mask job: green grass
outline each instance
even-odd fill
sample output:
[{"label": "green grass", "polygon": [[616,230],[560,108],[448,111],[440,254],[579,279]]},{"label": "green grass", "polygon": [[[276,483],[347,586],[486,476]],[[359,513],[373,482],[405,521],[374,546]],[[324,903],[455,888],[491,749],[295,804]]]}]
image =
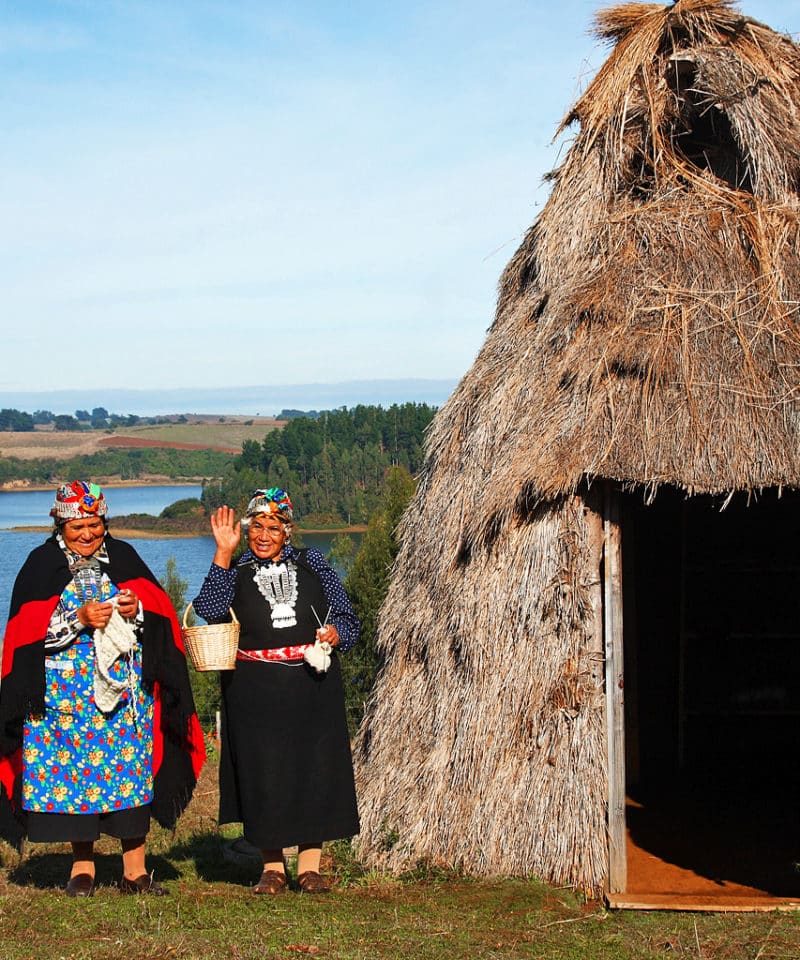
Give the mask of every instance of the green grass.
[{"label": "green grass", "polygon": [[690,957],[705,960],[796,960],[800,955],[800,916],[793,914],[704,914],[609,912],[569,890],[558,890],[528,879],[478,881],[447,872],[421,870],[400,880],[363,872],[344,842],[327,847],[328,870],[336,879],[336,888],[325,897],[302,896],[294,891],[278,898],[256,897],[250,890],[260,871],[257,864],[231,864],[222,857],[222,840],[212,820],[216,801],[213,764],[208,766],[191,806],[173,834],[154,827],[150,834],[148,865],[171,892],[168,898],[122,897],[114,887],[122,866],[115,842],[104,838],[98,845],[98,892],[91,900],[71,900],[62,891],[70,866],[65,846],[30,846],[22,858],[5,846],[0,851],[0,959],[5,960],[263,960],[309,957],[333,960],[459,960],[533,958],[552,960],[641,960]]}]

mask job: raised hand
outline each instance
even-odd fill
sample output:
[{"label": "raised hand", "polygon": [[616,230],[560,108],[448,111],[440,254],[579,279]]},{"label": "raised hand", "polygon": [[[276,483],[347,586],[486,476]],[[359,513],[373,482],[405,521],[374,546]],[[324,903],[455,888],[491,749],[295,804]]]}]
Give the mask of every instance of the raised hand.
[{"label": "raised hand", "polygon": [[210,517],[212,531],[216,544],[216,549],[213,562],[220,567],[229,568],[234,553],[239,544],[241,536],[241,523],[236,521],[235,512],[232,508],[225,506],[220,506]]}]

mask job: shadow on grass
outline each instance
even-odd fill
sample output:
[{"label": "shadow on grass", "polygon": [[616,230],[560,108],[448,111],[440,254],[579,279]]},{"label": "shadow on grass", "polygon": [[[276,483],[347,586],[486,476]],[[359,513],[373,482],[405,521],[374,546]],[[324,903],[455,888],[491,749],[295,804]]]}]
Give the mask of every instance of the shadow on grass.
[{"label": "shadow on grass", "polygon": [[198,877],[207,882],[222,882],[240,886],[250,887],[260,878],[262,867],[260,859],[231,855],[231,841],[223,839],[215,830],[193,834],[182,842],[170,847],[169,854],[174,861],[191,861]]},{"label": "shadow on grass", "polygon": [[[180,879],[193,872],[205,882],[219,882],[250,888],[258,879],[261,872],[261,861],[231,854],[231,841],[221,838],[215,830],[191,835],[179,842],[167,846],[152,837],[159,852],[148,851],[146,863],[148,872],[153,872],[156,878],[164,882]],[[29,847],[22,860],[8,870],[8,880],[17,886],[47,889],[65,886],[71,870],[71,856],[65,846],[64,852],[53,852],[52,847],[40,853]],[[115,886],[122,875],[122,860],[120,852],[105,852],[101,849],[95,849],[96,879],[98,885]]]},{"label": "shadow on grass", "polygon": [[[65,887],[70,874],[72,859],[68,853],[46,853],[29,855],[8,873],[9,881],[21,887],[33,887],[37,889],[49,889],[55,887]],[[121,854],[104,854],[97,852],[95,859],[97,885],[115,886],[122,875],[122,861]],[[176,879],[181,875],[169,859],[158,855],[147,855],[147,868],[158,879],[164,881]]]},{"label": "shadow on grass", "polygon": [[[190,880],[192,875],[207,883],[222,883],[233,887],[250,888],[260,877],[262,864],[258,853],[241,842],[241,838],[225,838],[214,829],[200,831],[173,841],[168,832],[156,829],[149,837],[146,867],[160,881]],[[8,868],[8,882],[23,888],[45,889],[64,888],[70,873],[71,857],[66,844],[55,849],[53,844],[38,852],[35,846],[28,846],[21,860]],[[324,871],[346,882],[363,875],[363,871],[352,859],[348,842],[340,841],[326,846],[323,858]],[[96,879],[98,886],[115,887],[122,874],[122,858],[118,849],[114,849],[111,841],[104,837],[95,851]],[[289,857],[293,875],[295,870],[293,858]]]}]

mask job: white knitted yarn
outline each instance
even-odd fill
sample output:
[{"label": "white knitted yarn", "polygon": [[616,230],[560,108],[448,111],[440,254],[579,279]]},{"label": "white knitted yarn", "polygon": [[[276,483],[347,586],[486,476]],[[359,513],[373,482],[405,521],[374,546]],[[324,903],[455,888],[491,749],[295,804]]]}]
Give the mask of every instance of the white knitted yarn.
[{"label": "white knitted yarn", "polygon": [[318,673],[327,671],[331,662],[331,645],[326,641],[320,641],[318,638],[313,645],[308,646],[303,655],[304,660],[310,664]]},{"label": "white knitted yarn", "polygon": [[136,645],[136,631],[134,626],[123,618],[115,606],[110,619],[105,629],[96,629],[93,634],[95,651],[94,694],[97,707],[104,713],[112,712],[120,701],[122,692],[127,688],[131,688],[132,702],[135,711],[135,700],[133,696],[133,673],[132,668],[125,680],[117,680],[110,675],[110,668],[119,657],[131,655]]}]

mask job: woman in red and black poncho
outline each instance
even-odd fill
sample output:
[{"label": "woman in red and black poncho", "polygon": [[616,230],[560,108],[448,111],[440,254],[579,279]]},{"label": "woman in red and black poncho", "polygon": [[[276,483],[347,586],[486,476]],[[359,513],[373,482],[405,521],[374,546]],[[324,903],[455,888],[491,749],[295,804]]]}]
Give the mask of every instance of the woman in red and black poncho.
[{"label": "woman in red and black poncho", "polygon": [[145,842],[151,815],[164,826],[172,827],[189,800],[205,756],[202,733],[195,713],[178,623],[169,598],[132,546],[108,534],[105,496],[96,484],[79,480],[59,488],[51,514],[56,524],[51,538],[30,553],[15,582],[3,648],[0,688],[0,836],[17,845],[26,834],[32,842],[71,842],[74,861],[66,892],[71,896],[91,896],[94,891],[94,843],[102,832],[121,840],[123,862],[121,892],[163,894],[165,890],[145,869]]}]

